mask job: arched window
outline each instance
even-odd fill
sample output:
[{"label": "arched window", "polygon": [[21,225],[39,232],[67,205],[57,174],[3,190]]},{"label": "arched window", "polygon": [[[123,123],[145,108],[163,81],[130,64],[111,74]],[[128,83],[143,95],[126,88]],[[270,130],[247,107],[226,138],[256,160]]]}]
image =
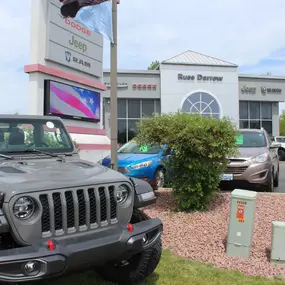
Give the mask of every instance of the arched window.
[{"label": "arched window", "polygon": [[209,116],[216,117],[218,120],[220,117],[220,108],[218,103],[216,99],[211,95],[207,93],[203,92],[197,92],[192,94],[184,101],[184,102],[182,106],[182,111],[188,113],[197,113],[201,115],[202,116]]}]

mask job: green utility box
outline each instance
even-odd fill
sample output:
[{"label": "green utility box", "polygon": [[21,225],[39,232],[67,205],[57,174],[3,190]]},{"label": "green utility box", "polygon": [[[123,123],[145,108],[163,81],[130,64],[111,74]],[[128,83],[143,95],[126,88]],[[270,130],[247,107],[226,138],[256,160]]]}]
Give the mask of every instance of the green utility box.
[{"label": "green utility box", "polygon": [[247,258],[250,256],[251,248],[251,244],[254,224],[256,200],[257,192],[244,190],[240,189],[235,189],[231,194],[231,198],[230,215],[228,231],[227,246],[226,252],[227,256],[230,256]]},{"label": "green utility box", "polygon": [[271,242],[272,246],[271,247],[271,251],[270,262],[273,264],[277,264],[284,265],[285,263],[285,222],[279,221],[273,221],[272,224],[272,238]]}]

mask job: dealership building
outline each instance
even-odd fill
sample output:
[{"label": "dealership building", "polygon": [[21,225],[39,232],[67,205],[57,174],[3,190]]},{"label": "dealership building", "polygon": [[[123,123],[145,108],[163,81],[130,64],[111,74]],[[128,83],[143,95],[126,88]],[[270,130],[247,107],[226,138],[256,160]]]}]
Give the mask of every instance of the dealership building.
[{"label": "dealership building", "polygon": [[[118,70],[118,137],[120,144],[128,141],[135,135],[136,127],[136,122],[145,116],[149,116],[155,113],[175,112],[179,110],[189,113],[198,113],[204,116],[213,116],[217,118],[228,117],[240,128],[265,128],[270,135],[279,135],[279,102],[285,102],[285,77],[280,77],[265,75],[257,75],[239,74],[238,65],[192,51],[187,51],[161,62],[157,70]],[[102,93],[102,113],[103,125],[109,137],[110,134],[110,71],[105,70],[103,77],[108,90]]]}]

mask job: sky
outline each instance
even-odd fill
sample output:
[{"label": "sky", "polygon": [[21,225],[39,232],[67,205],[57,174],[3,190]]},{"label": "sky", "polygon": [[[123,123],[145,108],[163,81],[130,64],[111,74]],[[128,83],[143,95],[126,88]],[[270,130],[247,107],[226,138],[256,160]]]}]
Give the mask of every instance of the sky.
[{"label": "sky", "polygon": [[[198,1],[190,0],[169,1],[161,0],[122,0],[118,8],[118,69],[146,69],[152,61],[166,59],[188,50],[192,50],[235,63],[239,66],[239,72],[253,74],[264,74],[269,72],[273,75],[285,75],[285,0],[268,1],[264,0],[238,0],[233,1],[219,0],[202,0]],[[13,113],[18,112],[25,115],[28,111],[28,75],[23,72],[23,66],[29,63],[30,27],[30,2],[35,0],[5,1],[1,0],[0,5],[0,25],[1,29],[0,64],[1,99],[0,113]],[[104,68],[110,68],[110,52],[109,43],[105,40],[104,55]],[[281,103],[281,109],[285,109],[285,103]]]}]

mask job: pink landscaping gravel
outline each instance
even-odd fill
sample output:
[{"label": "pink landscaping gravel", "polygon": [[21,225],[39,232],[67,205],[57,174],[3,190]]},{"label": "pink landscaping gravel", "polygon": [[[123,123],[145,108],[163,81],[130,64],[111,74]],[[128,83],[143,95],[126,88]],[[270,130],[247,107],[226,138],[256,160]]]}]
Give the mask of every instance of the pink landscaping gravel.
[{"label": "pink landscaping gravel", "polygon": [[153,217],[158,217],[164,222],[163,247],[169,249],[175,254],[197,261],[212,264],[219,268],[230,269],[235,269],[240,271],[247,275],[262,276],[269,278],[276,277],[281,277],[285,278],[285,266],[277,265],[271,265],[269,261],[271,242],[271,222],[275,220],[281,221],[285,221],[285,194],[258,194],[256,208],[255,225],[252,246],[251,256],[248,260],[234,257],[227,257],[225,253],[230,204],[230,193],[224,193],[218,194],[210,208],[207,212],[180,213],[171,211],[176,206],[171,196],[171,192],[167,190],[160,190],[156,205],[145,208],[144,212]]}]

